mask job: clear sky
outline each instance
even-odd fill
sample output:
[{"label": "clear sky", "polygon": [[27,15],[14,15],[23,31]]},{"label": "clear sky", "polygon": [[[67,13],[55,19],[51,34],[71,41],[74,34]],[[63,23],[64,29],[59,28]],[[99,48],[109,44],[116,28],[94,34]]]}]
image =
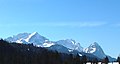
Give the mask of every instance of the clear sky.
[{"label": "clear sky", "polygon": [[73,39],[80,43],[82,47],[88,47],[91,43],[96,42],[101,45],[101,46],[105,52],[107,54],[113,57],[117,57],[119,55],[120,51],[120,8],[120,0],[0,0],[0,37],[5,38],[19,33],[26,32],[32,33],[33,32],[37,32],[42,35],[50,39],[51,40],[55,41],[63,39]]}]

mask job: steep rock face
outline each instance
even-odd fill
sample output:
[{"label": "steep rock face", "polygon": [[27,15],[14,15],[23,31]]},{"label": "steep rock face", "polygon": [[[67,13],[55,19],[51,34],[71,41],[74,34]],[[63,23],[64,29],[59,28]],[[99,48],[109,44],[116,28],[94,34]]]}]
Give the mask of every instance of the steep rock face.
[{"label": "steep rock face", "polygon": [[29,33],[21,33],[17,35],[14,35],[11,37],[6,38],[5,40],[12,42],[17,42],[15,41],[25,39],[31,34]]},{"label": "steep rock face", "polygon": [[74,42],[76,41],[71,39],[68,39],[64,40],[60,40],[56,42],[57,44],[62,45],[70,49],[75,50],[79,50],[77,51],[82,52],[83,48],[79,45],[81,44]]},{"label": "steep rock face", "polygon": [[76,43],[75,46],[75,50],[80,51],[78,52],[83,52],[83,47],[79,44],[81,43]]},{"label": "steep rock face", "polygon": [[49,40],[48,39],[40,35],[36,32],[32,33],[21,33],[17,35],[12,36],[14,37],[9,37],[6,39],[5,40],[13,42],[22,43],[26,44],[29,43],[33,43],[35,45],[40,45],[45,42]]},{"label": "steep rock face", "polygon": [[35,45],[39,45],[45,43],[46,39],[47,41],[48,39],[40,35],[36,32],[35,32],[31,34],[24,40],[29,43],[34,43]]},{"label": "steep rock face", "polygon": [[102,59],[103,58],[107,57],[106,56],[102,49],[99,45],[99,44],[95,42],[96,43],[91,44],[89,47],[84,50],[85,53],[89,53],[94,55]]},{"label": "steep rock face", "polygon": [[89,48],[84,49],[84,52],[87,53],[92,54],[101,59],[105,58],[107,56],[109,59],[109,61],[116,61],[116,59],[109,56],[105,54],[103,50],[98,43],[95,42],[88,47]]}]

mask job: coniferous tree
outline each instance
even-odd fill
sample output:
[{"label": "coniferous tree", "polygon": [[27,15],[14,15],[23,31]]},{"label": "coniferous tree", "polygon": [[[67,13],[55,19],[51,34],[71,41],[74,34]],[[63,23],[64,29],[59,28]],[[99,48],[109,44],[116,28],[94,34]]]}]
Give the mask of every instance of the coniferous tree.
[{"label": "coniferous tree", "polygon": [[119,63],[120,64],[120,57],[118,57],[117,59],[117,63],[118,61]]},{"label": "coniferous tree", "polygon": [[108,64],[109,62],[109,60],[107,56],[102,60],[103,63]]},{"label": "coniferous tree", "polygon": [[98,59],[96,58],[93,59],[93,64],[98,64]]},{"label": "coniferous tree", "polygon": [[82,60],[81,60],[83,64],[86,64],[87,63],[87,59],[86,55],[83,55],[82,58]]},{"label": "coniferous tree", "polygon": [[79,54],[77,54],[76,59],[76,64],[80,64],[81,63]]}]

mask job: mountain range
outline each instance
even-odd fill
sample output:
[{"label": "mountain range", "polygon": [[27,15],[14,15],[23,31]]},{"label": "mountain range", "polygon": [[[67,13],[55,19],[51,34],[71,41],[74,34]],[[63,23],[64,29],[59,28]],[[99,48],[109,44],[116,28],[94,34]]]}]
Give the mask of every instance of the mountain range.
[{"label": "mountain range", "polygon": [[105,58],[107,56],[108,57],[110,61],[115,61],[116,59],[109,56],[105,54],[103,50],[99,44],[95,42],[88,47],[86,48],[84,48],[80,45],[81,44],[72,39],[68,39],[56,41],[51,41],[47,38],[43,36],[42,37],[39,33],[35,32],[32,32],[34,33],[22,33],[15,35],[12,36],[5,39],[6,41],[19,43],[24,44],[31,44],[31,43],[35,46],[39,47],[43,47],[47,48],[51,50],[55,50],[62,53],[69,53],[67,54],[71,53],[76,54],[74,53],[79,53],[80,56],[84,55],[88,54],[87,55],[91,56],[95,56],[101,59]]}]

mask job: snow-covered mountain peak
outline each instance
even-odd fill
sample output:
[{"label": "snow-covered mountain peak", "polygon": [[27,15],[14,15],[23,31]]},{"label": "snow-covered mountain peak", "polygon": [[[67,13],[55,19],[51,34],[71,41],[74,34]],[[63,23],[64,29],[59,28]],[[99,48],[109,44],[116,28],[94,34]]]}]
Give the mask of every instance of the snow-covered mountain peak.
[{"label": "snow-covered mountain peak", "polygon": [[32,33],[30,34],[32,35],[39,35],[38,32],[34,32]]},{"label": "snow-covered mountain peak", "polygon": [[29,41],[32,37],[36,37],[34,38],[41,36],[36,32],[34,32],[30,34],[27,38],[28,39],[25,39],[26,42],[30,42]]},{"label": "snow-covered mountain peak", "polygon": [[26,42],[36,44],[34,45],[39,45],[43,43],[47,40],[48,40],[48,39],[40,35],[36,32],[34,32],[30,34],[25,40]]},{"label": "snow-covered mountain peak", "polygon": [[89,46],[89,47],[84,50],[85,53],[89,53],[94,55],[100,58],[105,58],[106,56],[102,49],[98,43],[94,42],[94,43]]},{"label": "snow-covered mountain peak", "polygon": [[67,43],[75,44],[77,42],[75,40],[71,39],[65,39],[63,40],[58,40],[61,41],[65,41]]},{"label": "snow-covered mountain peak", "polygon": [[75,44],[75,40],[71,39],[64,39],[64,41],[68,42],[72,42],[70,43]]},{"label": "snow-covered mountain peak", "polygon": [[91,53],[95,52],[97,48],[100,49],[102,49],[98,43],[96,42],[92,43],[88,48],[92,48],[94,50],[89,52],[90,53]]},{"label": "snow-covered mountain peak", "polygon": [[16,35],[14,35],[11,37],[9,37],[5,39],[6,41],[15,42],[18,40],[25,39],[31,34],[29,33],[20,33]]},{"label": "snow-covered mountain peak", "polygon": [[48,39],[40,35],[36,32],[32,32],[34,33],[21,33],[17,35],[12,36],[14,37],[9,37],[5,39],[5,40],[13,42],[22,43],[33,43],[35,45],[39,45],[47,41],[50,41]]},{"label": "snow-covered mountain peak", "polygon": [[89,46],[94,46],[99,47],[99,44],[96,42],[93,43]]},{"label": "snow-covered mountain peak", "polygon": [[68,39],[64,40],[60,40],[56,42],[58,44],[66,47],[73,50],[77,50],[81,52],[82,50],[82,48],[79,43],[78,44],[75,40],[71,39]]}]

